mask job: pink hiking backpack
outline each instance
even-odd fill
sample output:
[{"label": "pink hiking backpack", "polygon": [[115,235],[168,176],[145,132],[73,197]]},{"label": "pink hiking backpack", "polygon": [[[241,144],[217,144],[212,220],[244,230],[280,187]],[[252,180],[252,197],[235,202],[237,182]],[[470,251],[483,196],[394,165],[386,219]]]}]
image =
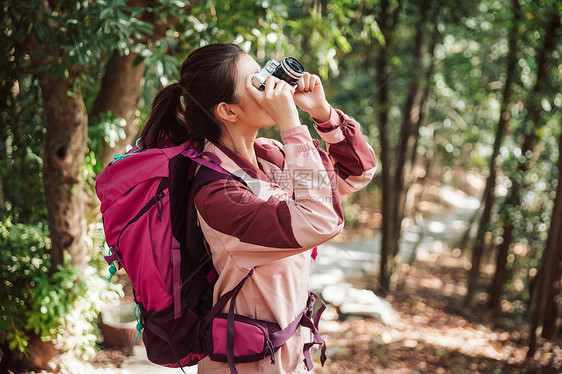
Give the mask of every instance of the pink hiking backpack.
[{"label": "pink hiking backpack", "polygon": [[[235,299],[247,278],[253,274],[254,269],[231,291],[223,295],[213,307],[213,289],[217,274],[206,248],[202,232],[197,223],[194,197],[201,187],[213,181],[233,178],[243,183],[244,181],[221,168],[219,158],[207,152],[198,153],[194,142],[189,141],[176,147],[143,149],[137,145],[126,155],[116,157],[97,178],[96,191],[100,201],[106,240],[111,252],[105,258],[110,267],[111,277],[116,271],[114,262],[125,269],[132,282],[136,306],[137,329],[142,336],[149,360],[162,366],[179,367],[194,365],[208,354],[212,360],[228,362],[232,373],[237,373],[234,363],[258,361],[268,356],[275,362],[274,352],[292,336],[300,325],[310,328],[314,336],[314,342],[305,347],[306,366],[311,369],[311,360],[308,351],[312,344],[324,344],[316,328],[324,306],[314,316],[313,305],[318,296],[312,294],[305,309],[292,324],[282,330],[277,324],[234,314]],[[219,314],[230,299],[229,314]],[[325,344],[322,350],[324,360]]]}]

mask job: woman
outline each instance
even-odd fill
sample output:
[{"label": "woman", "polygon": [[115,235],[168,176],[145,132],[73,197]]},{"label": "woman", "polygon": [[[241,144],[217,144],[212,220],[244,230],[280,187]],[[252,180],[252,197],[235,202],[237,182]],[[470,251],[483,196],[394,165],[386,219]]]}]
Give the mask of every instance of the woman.
[{"label": "woman", "polygon": [[[234,312],[253,318],[277,323],[282,329],[290,324],[306,307],[308,296],[309,266],[312,249],[337,235],[344,228],[339,196],[361,189],[372,179],[376,165],[374,152],[364,139],[358,126],[340,111],[332,108],[326,100],[320,79],[306,72],[299,81],[296,90],[285,82],[271,76],[267,79],[264,93],[251,84],[252,76],[261,69],[256,61],[234,44],[216,44],[203,47],[191,53],[182,65],[180,82],[166,87],[155,98],[152,112],[141,137],[142,145],[148,148],[179,144],[190,138],[196,139],[203,149],[218,156],[222,168],[243,179],[245,184],[235,178],[212,182],[201,189],[195,197],[195,205],[202,230],[211,252],[213,263],[219,274],[214,290],[214,301],[232,289],[254,268],[253,275],[247,279],[236,300]],[[269,358],[255,362],[235,364],[239,373],[305,373],[303,346],[311,341],[310,330],[301,327],[275,354],[275,366]],[[297,106],[311,115],[317,132],[326,142],[328,154],[311,137],[308,128],[300,123]],[[200,373],[224,373],[229,371],[228,363],[214,362],[207,357],[198,363]],[[256,137],[259,127],[279,127],[282,142]]]}]

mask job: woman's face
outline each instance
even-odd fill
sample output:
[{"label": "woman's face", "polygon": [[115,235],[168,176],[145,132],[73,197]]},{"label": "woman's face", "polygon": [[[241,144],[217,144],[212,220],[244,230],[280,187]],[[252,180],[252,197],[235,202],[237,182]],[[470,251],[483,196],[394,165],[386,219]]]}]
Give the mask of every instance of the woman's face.
[{"label": "woman's face", "polygon": [[247,89],[257,89],[252,86],[246,89],[246,80],[248,76],[257,73],[261,67],[252,57],[244,53],[238,58],[236,77],[235,92],[236,96],[239,100],[236,105],[239,107],[239,124],[242,125],[254,128],[275,126],[275,122],[251,95],[247,91]]}]

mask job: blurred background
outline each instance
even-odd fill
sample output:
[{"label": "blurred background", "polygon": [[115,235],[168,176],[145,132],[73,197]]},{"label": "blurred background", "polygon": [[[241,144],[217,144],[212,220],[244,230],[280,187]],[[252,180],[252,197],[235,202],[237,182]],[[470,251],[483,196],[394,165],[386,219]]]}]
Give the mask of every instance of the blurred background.
[{"label": "blurred background", "polygon": [[[332,245],[344,250],[352,261],[367,253],[361,272],[343,276],[352,286],[371,291],[399,312],[397,325],[360,313],[349,319],[334,300],[335,315],[327,332],[331,361],[320,373],[345,372],[557,373],[561,371],[562,355],[559,345],[562,264],[562,186],[559,182],[562,117],[562,4],[554,0],[335,0],[221,0],[44,0],[30,1],[2,0],[0,147],[0,368],[88,373],[118,365],[121,355],[99,356],[105,349],[98,319],[105,305],[114,305],[131,296],[124,273],[111,283],[103,256],[107,254],[94,187],[96,177],[116,154],[123,154],[137,138],[159,88],[177,81],[180,65],[192,49],[218,41],[238,44],[261,64],[272,58],[297,57],[309,71],[320,75],[329,102],[356,120],[378,156],[377,176],[367,188],[343,200],[347,229]],[[270,128],[262,136],[279,137]],[[303,125],[313,122],[303,114]],[[437,337],[432,341],[420,330]]]}]

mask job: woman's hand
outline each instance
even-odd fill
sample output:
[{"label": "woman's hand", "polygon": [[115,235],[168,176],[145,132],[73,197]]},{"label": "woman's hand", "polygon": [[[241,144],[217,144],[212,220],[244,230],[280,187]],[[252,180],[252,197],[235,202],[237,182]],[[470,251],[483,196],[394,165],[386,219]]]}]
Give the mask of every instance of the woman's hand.
[{"label": "woman's hand", "polygon": [[297,106],[311,115],[316,121],[321,123],[329,120],[331,112],[331,105],[327,102],[320,78],[316,75],[305,72],[303,76],[299,79],[297,89],[294,95],[294,100]]},{"label": "woman's hand", "polygon": [[268,114],[282,131],[301,125],[298,113],[293,96],[293,88],[287,83],[273,76],[269,76],[265,83],[265,90],[263,93],[256,89],[252,84],[252,75],[247,76],[246,83],[246,89],[250,94],[262,107]]}]

